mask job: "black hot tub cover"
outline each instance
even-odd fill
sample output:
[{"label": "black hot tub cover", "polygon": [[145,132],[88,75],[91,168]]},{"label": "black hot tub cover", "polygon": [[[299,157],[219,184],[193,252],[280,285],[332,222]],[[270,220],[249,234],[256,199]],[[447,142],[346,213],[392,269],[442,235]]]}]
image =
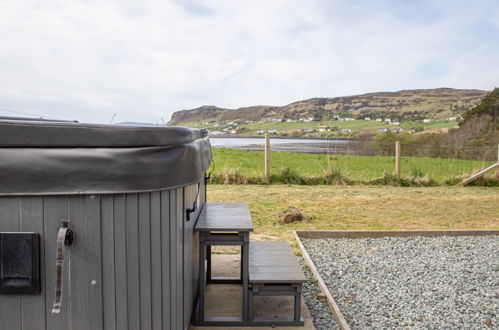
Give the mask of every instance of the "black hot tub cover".
[{"label": "black hot tub cover", "polygon": [[77,194],[112,193],[151,191],[167,189],[192,184],[202,179],[212,160],[211,147],[207,135],[207,131],[177,127],[158,127],[103,125],[66,122],[0,120],[0,195]]}]

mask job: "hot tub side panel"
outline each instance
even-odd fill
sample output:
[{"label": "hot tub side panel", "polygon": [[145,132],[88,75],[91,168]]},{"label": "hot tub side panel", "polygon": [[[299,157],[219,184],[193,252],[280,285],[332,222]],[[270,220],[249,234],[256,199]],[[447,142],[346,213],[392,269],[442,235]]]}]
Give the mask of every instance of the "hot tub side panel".
[{"label": "hot tub side panel", "polygon": [[[14,295],[0,294],[0,329],[48,329],[52,330],[79,329],[183,329],[188,327],[187,315],[192,311],[186,309],[194,298],[196,290],[193,282],[184,282],[185,275],[194,276],[190,271],[195,272],[195,242],[189,225],[185,227],[184,191],[191,188],[180,188],[148,193],[77,196],[0,197],[0,231],[29,232],[40,233],[41,273],[41,293],[34,295]],[[61,314],[51,314],[55,291],[56,236],[62,219],[69,219],[74,235],[74,244],[67,249],[64,267],[64,285]],[[184,299],[186,292],[190,296]]]},{"label": "hot tub side panel", "polygon": [[184,188],[184,199],[185,203],[184,208],[192,208],[193,204],[196,204],[196,210],[191,215],[190,220],[185,219],[183,233],[184,244],[183,255],[184,265],[183,269],[184,275],[184,287],[183,291],[184,303],[184,329],[188,329],[190,325],[196,298],[198,292],[199,266],[199,234],[193,230],[203,205],[206,201],[206,187],[203,180],[199,186],[193,185]]}]

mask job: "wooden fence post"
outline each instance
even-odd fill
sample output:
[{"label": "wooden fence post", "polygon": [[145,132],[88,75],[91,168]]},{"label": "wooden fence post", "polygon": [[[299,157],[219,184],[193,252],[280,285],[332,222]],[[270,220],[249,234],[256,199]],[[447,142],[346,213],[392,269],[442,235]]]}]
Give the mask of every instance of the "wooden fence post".
[{"label": "wooden fence post", "polygon": [[[498,180],[499,182],[499,166],[496,174],[496,180]],[[498,165],[499,163],[499,143],[498,145],[498,149],[497,160]]]},{"label": "wooden fence post", "polygon": [[264,152],[265,156],[264,155],[265,169],[265,177],[266,183],[270,183],[270,141],[268,133],[266,133],[265,136],[265,148]]},{"label": "wooden fence post", "polygon": [[400,160],[401,155],[400,154],[400,141],[396,141],[395,146],[395,158],[396,156],[395,170],[397,178],[398,179],[400,179],[401,175]]},{"label": "wooden fence post", "polygon": [[461,186],[465,186],[471,182],[483,176],[488,172],[493,170],[497,167],[498,171],[496,175],[498,181],[499,179],[499,144],[498,146],[498,156],[497,163],[494,164],[474,174],[470,177],[464,180],[460,183]]}]

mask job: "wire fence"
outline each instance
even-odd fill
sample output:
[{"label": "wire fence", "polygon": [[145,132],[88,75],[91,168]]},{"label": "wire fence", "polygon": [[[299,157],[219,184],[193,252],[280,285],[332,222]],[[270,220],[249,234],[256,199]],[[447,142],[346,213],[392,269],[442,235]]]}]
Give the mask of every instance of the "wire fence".
[{"label": "wire fence", "polygon": [[[379,182],[383,178],[395,174],[395,143],[381,142],[366,142],[330,143],[326,140],[320,148],[316,147],[322,153],[306,152],[302,146],[297,146],[294,151],[288,146],[273,144],[271,139],[270,168],[271,182],[294,183],[286,181],[286,177],[302,178],[305,183],[307,178],[313,178],[309,182],[325,183],[327,174],[342,177],[344,182],[371,183]],[[401,178],[424,178],[436,184],[454,184],[475,173],[493,164],[498,162],[498,146],[484,146],[478,147],[464,146],[458,149],[444,145],[431,144],[401,143],[400,170]],[[260,182],[259,179],[265,176],[264,152],[257,152],[261,147],[253,145],[250,150],[232,149],[223,148],[214,150],[215,170],[216,183],[229,183]],[[496,171],[485,176],[492,180],[497,180],[499,175]]]},{"label": "wire fence", "polygon": [[[481,161],[496,161],[498,156],[498,146],[480,146],[458,145],[450,145],[442,142],[437,144],[423,144],[415,142],[402,142],[402,156],[423,157],[449,159],[474,160]],[[356,142],[349,142],[344,153],[351,155],[384,156],[395,156],[395,143],[391,142]],[[342,153],[342,150],[337,150],[337,153]]]}]

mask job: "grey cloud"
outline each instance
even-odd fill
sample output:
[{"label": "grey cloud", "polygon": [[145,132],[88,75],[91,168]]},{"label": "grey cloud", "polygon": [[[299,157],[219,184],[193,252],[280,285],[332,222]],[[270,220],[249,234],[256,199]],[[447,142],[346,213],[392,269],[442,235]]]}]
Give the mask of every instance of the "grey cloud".
[{"label": "grey cloud", "polygon": [[299,99],[323,95],[334,96],[374,91],[447,86],[451,87],[491,89],[496,85],[499,74],[499,45],[489,40],[497,40],[499,32],[493,29],[482,30],[483,21],[489,22],[487,26],[497,27],[499,5],[489,1],[452,6],[446,1],[431,2],[427,20],[422,7],[422,19],[407,19],[411,8],[394,8],[390,1],[380,2],[300,1],[277,0],[243,2],[223,0],[203,1],[106,1],[102,2],[66,1],[25,2],[6,0],[0,6],[0,108],[41,113],[48,116],[87,121],[107,122],[115,112],[119,121],[159,121],[161,117],[169,118],[172,112],[205,104],[234,107],[256,104],[285,104]]}]

